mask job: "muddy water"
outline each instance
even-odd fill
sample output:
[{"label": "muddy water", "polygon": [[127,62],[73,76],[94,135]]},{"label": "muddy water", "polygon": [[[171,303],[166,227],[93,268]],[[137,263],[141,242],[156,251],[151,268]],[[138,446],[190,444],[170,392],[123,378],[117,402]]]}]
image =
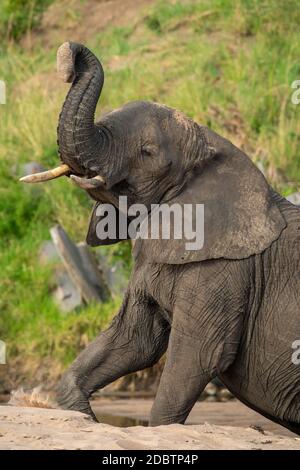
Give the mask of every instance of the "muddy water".
[{"label": "muddy water", "polygon": [[[121,395],[119,399],[117,397],[109,398],[97,398],[91,401],[93,410],[100,423],[108,424],[114,426],[120,427],[143,426],[148,426],[149,422],[148,415],[149,417],[150,411],[149,402],[152,403],[153,397],[150,401],[149,397],[141,395],[137,398],[128,398],[128,394],[126,399]],[[216,397],[210,397],[206,400],[210,402],[219,402],[223,400]],[[199,401],[204,401],[205,397],[201,397]]]},{"label": "muddy water", "polygon": [[125,416],[102,414],[100,410],[95,413],[95,414],[100,423],[107,424],[118,427],[122,427],[143,426],[148,426],[148,422],[149,421],[140,419],[132,418]]},{"label": "muddy water", "polygon": [[[257,413],[236,400],[229,400],[225,402],[206,400],[197,402],[187,420],[187,425],[197,425],[207,423],[224,426],[236,426],[245,428],[252,427],[256,429],[263,429],[277,434],[294,436],[291,432],[267,419]],[[143,426],[147,426],[153,403],[153,399],[117,399],[99,398],[91,402],[92,409],[100,422],[120,427]]]}]

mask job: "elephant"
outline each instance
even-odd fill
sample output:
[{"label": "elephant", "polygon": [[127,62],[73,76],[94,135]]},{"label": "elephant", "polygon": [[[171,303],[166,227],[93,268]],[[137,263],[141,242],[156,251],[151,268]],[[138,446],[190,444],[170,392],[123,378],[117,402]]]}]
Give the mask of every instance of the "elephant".
[{"label": "elephant", "polygon": [[[71,85],[60,114],[58,126],[58,148],[62,164],[53,170],[25,177],[25,181],[44,181],[64,175],[84,189],[95,202],[87,235],[88,245],[95,246],[116,243],[130,236],[101,239],[97,236],[97,225],[104,215],[98,209],[109,202],[120,214],[119,196],[126,196],[130,204],[144,204],[151,220],[153,204],[202,204],[204,208],[204,241],[201,249],[187,250],[184,238],[135,238],[132,251],[134,266],[120,310],[109,327],[87,346],[63,375],[57,387],[57,402],[61,408],[81,411],[96,419],[89,401],[93,393],[124,375],[153,366],[166,352],[166,359],[150,417],[150,426],[185,422],[192,408],[209,381],[218,376],[236,398],[262,415],[300,435],[300,361],[294,360],[300,337],[300,209],[274,191],[258,168],[244,152],[206,126],[197,123],[176,109],[149,101],[134,101],[105,114],[95,124],[94,115],[104,82],[104,73],[101,63],[89,49],[78,43],[66,42],[57,51],[57,70],[62,79]],[[123,213],[123,220],[129,227],[130,217]]]}]

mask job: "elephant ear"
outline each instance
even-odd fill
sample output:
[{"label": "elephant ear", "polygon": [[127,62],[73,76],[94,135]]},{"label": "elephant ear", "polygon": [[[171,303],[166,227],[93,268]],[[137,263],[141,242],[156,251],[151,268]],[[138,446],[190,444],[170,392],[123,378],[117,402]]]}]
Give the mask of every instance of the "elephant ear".
[{"label": "elephant ear", "polygon": [[128,239],[128,231],[126,228],[124,234],[120,233],[120,223],[121,223],[124,231],[124,227],[128,227],[129,221],[126,216],[126,215],[121,212],[114,206],[110,205],[110,211],[113,207],[115,216],[110,212],[112,218],[113,216],[113,220],[110,218],[109,228],[113,228],[115,233],[111,233],[110,236],[105,238],[101,235],[99,236],[100,232],[99,228],[101,223],[102,223],[104,227],[107,220],[107,214],[99,214],[99,209],[105,209],[105,204],[101,202],[96,202],[92,211],[90,222],[86,239],[88,245],[93,246],[107,245],[114,244],[120,241]]},{"label": "elephant ear", "polygon": [[[196,174],[189,181],[181,193],[168,202],[169,207],[177,203],[177,210],[180,206],[183,216],[183,228],[188,224],[193,224],[193,231],[196,227],[198,243],[191,245],[190,236],[179,237],[174,235],[174,217],[170,217],[170,227],[171,239],[163,239],[161,228],[161,219],[166,225],[167,217],[159,218],[151,212],[150,220],[152,233],[155,233],[157,238],[137,239],[134,248],[134,255],[143,257],[147,260],[159,263],[179,264],[220,258],[235,259],[242,259],[263,252],[273,241],[277,239],[286,225],[285,221],[272,197],[272,191],[261,172],[245,154],[228,141],[206,128],[201,128],[206,138],[206,152],[208,156]],[[149,238],[151,230],[147,229]]]}]

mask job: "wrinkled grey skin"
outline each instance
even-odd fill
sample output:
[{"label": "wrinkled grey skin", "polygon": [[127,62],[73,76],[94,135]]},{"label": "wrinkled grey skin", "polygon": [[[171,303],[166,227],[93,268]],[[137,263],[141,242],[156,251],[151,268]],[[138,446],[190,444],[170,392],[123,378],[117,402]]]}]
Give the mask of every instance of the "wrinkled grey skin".
[{"label": "wrinkled grey skin", "polygon": [[[94,417],[89,402],[90,395],[125,374],[153,366],[166,351],[167,358],[151,414],[150,425],[184,423],[191,409],[206,385],[214,376],[219,376],[237,398],[265,416],[300,434],[300,366],[292,362],[292,343],[300,338],[300,210],[273,192],[262,175],[249,158],[229,142],[170,108],[147,102],[133,102],[107,115],[94,125],[94,112],[103,84],[103,72],[100,63],[85,47],[70,42],[68,53],[59,58],[59,69],[65,73],[65,79],[70,81],[75,77],[61,114],[58,130],[58,142],[62,161],[70,165],[75,175],[90,177],[100,174],[107,179],[107,192],[115,195],[126,194],[131,202],[149,204],[165,201],[183,203],[203,203],[205,207],[205,240],[203,250],[187,252],[183,240],[138,240],[134,249],[135,265],[121,309],[109,328],[98,336],[78,357],[63,377],[58,388],[58,402],[63,408],[79,410]],[[97,217],[93,212],[87,239],[92,246],[103,244],[95,234]],[[105,202],[105,193],[95,189],[87,191],[99,204]]]}]

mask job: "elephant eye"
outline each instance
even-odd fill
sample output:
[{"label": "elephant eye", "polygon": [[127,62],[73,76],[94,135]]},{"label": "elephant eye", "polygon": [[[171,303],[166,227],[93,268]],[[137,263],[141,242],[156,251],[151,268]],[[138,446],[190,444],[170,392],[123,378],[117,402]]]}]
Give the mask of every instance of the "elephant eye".
[{"label": "elephant eye", "polygon": [[151,157],[153,154],[152,148],[151,150],[149,147],[142,147],[141,152],[143,157]]}]

